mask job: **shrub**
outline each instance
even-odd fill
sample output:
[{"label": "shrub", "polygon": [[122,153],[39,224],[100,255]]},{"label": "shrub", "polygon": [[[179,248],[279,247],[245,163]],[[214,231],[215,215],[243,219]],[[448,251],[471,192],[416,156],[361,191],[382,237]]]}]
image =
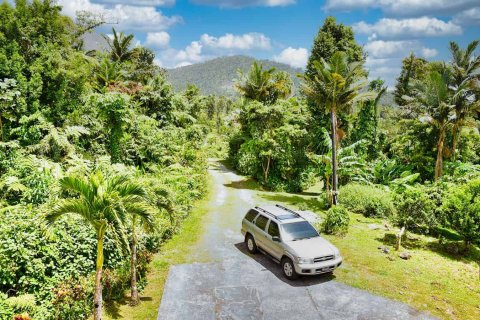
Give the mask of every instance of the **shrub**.
[{"label": "shrub", "polygon": [[411,230],[423,233],[427,233],[438,225],[438,220],[436,214],[436,203],[435,199],[431,198],[427,192],[427,188],[418,187],[414,188],[407,188],[401,193],[396,195],[395,198],[396,214],[393,221],[399,226],[404,226],[407,230]]},{"label": "shrub", "polygon": [[480,239],[480,179],[476,179],[457,189],[450,194],[444,201],[443,208],[450,226],[452,228],[464,237],[465,244],[467,248],[474,241]]},{"label": "shrub", "polygon": [[350,219],[348,211],[343,207],[338,205],[332,207],[327,211],[325,219],[322,224],[322,230],[327,234],[333,234],[347,232]]},{"label": "shrub", "polygon": [[391,193],[383,188],[372,185],[364,185],[355,183],[351,183],[341,188],[340,193],[340,203],[352,212],[362,214],[367,217],[373,216],[378,217],[387,217],[392,216],[395,212],[395,208],[393,204]]}]

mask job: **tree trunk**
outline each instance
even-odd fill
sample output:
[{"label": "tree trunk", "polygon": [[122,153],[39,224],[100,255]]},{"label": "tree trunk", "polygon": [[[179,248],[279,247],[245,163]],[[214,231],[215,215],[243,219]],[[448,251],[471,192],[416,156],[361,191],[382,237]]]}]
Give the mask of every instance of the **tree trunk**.
[{"label": "tree trunk", "polygon": [[401,240],[405,232],[405,226],[403,226],[399,232],[399,233],[396,234],[396,241],[395,250],[398,251],[400,249],[401,245]]},{"label": "tree trunk", "polygon": [[131,251],[131,296],[130,303],[132,306],[137,305],[139,301],[137,283],[137,272],[136,268],[137,262],[137,240],[135,228],[135,216],[133,216],[132,221],[132,228]]},{"label": "tree trunk", "polygon": [[337,164],[337,145],[336,128],[337,124],[335,111],[331,111],[332,138],[331,136],[332,142],[332,204],[337,206],[338,202],[338,187]]},{"label": "tree trunk", "polygon": [[102,320],[102,281],[101,283],[104,257],[103,252],[103,246],[105,227],[107,226],[102,226],[97,233],[97,250],[96,273],[95,281],[94,304],[94,320]]},{"label": "tree trunk", "polygon": [[455,162],[456,159],[456,152],[458,140],[458,136],[459,126],[456,122],[453,127],[453,131],[452,133],[453,137],[452,142],[452,157]]},{"label": "tree trunk", "polygon": [[445,137],[445,128],[442,126],[440,129],[440,133],[439,138],[437,144],[437,158],[435,168],[435,180],[437,180],[442,177],[443,165],[443,152]]}]

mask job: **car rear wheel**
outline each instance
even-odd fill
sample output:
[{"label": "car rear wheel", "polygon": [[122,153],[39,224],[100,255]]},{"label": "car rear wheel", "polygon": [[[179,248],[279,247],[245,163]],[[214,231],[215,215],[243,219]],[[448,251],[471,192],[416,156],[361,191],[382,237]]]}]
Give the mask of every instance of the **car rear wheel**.
[{"label": "car rear wheel", "polygon": [[293,262],[290,258],[286,257],[282,259],[281,264],[283,272],[286,278],[290,280],[293,280],[299,277],[295,270]]},{"label": "car rear wheel", "polygon": [[245,239],[245,242],[247,249],[249,253],[254,254],[258,252],[258,249],[254,239],[252,235],[248,234]]}]

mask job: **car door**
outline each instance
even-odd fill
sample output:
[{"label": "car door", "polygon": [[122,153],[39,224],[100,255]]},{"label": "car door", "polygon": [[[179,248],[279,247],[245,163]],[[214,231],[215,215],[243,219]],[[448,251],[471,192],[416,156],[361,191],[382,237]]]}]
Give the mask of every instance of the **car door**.
[{"label": "car door", "polygon": [[270,220],[270,221],[267,227],[266,238],[266,244],[267,248],[264,249],[268,251],[268,253],[271,255],[275,258],[279,260],[282,257],[283,253],[283,248],[280,242],[274,241],[272,239],[273,237],[277,237],[281,240],[279,227],[276,221]]},{"label": "car door", "polygon": [[266,235],[267,235],[265,230],[269,219],[265,216],[261,214],[259,214],[255,220],[254,225],[255,223],[255,227],[253,228],[254,232],[254,238],[257,245],[263,249],[266,249]]}]

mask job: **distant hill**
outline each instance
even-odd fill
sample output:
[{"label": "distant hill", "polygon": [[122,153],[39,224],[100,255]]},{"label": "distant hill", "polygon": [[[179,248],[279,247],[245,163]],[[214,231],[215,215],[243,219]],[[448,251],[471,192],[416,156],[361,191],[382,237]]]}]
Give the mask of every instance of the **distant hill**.
[{"label": "distant hill", "polygon": [[[240,69],[247,72],[256,59],[248,56],[230,56],[218,58],[201,63],[167,70],[169,80],[177,91],[184,90],[188,84],[194,84],[200,88],[202,94],[206,95],[211,94],[233,96],[236,92],[233,87],[234,79],[237,79],[237,70]],[[297,76],[303,70],[293,68],[288,65],[267,60],[259,60],[266,68],[274,67],[278,70],[285,71],[291,75],[295,85],[297,91],[300,82]]]}]

